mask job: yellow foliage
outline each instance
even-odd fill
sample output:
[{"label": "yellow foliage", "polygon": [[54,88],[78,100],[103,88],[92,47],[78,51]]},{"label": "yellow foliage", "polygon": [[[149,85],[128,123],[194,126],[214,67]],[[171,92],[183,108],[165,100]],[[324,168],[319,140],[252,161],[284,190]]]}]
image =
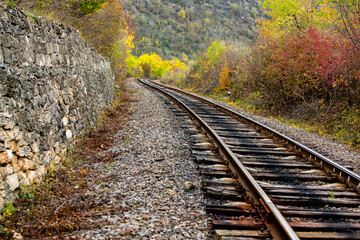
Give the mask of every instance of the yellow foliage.
[{"label": "yellow foliage", "polygon": [[133,41],[134,37],[133,33],[128,27],[126,15],[123,10],[120,2],[116,0],[107,0],[105,4],[96,13],[81,19],[77,24],[77,26],[81,31],[83,37],[96,47],[98,51],[109,58],[117,80],[122,80],[125,76],[125,71],[127,64],[125,61],[134,47]]},{"label": "yellow foliage", "polygon": [[229,87],[230,81],[229,77],[229,73],[230,71],[228,66],[226,62],[225,62],[220,73],[219,80],[219,90],[224,90]]},{"label": "yellow foliage", "polygon": [[188,60],[188,56],[184,53],[182,53],[182,61],[187,62]]},{"label": "yellow foliage", "polygon": [[145,54],[138,57],[133,56],[129,54],[125,62],[127,63],[128,71],[128,76],[138,77],[142,76],[152,78],[159,78],[163,77],[166,72],[171,71],[176,71],[179,69],[183,69],[186,67],[185,64],[180,61],[176,58],[172,60],[164,60],[158,55],[154,53],[149,54]]},{"label": "yellow foliage", "polygon": [[125,40],[125,45],[127,48],[126,52],[128,53],[126,54],[130,54],[132,50],[135,46],[133,40],[134,40],[134,36],[132,32],[133,31],[128,31],[128,34]]},{"label": "yellow foliage", "polygon": [[178,14],[179,17],[183,19],[187,18],[186,17],[186,13],[184,9],[181,9]]},{"label": "yellow foliage", "polygon": [[330,28],[340,21],[340,16],[333,2],[326,0],[320,0],[316,2],[309,0],[264,0],[261,4],[265,9],[270,18],[259,21],[259,28],[262,36],[268,36],[273,38],[277,38],[290,33],[294,30],[307,30],[310,28],[325,29]]}]

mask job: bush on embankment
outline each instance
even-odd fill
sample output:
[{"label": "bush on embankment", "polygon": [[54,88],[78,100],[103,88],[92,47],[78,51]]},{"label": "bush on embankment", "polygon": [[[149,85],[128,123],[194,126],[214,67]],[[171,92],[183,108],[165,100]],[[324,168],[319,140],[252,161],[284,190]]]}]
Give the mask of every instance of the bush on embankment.
[{"label": "bush on embankment", "polygon": [[339,19],[339,13],[334,6],[324,2],[313,7],[312,11],[306,11],[302,8],[307,1],[296,2],[300,6],[290,6],[291,1],[266,0],[262,5],[269,10],[270,19],[264,20],[259,24],[260,34],[259,38],[253,46],[247,49],[236,49],[228,43],[213,42],[211,46],[205,51],[191,67],[186,76],[179,80],[168,77],[163,80],[205,94],[226,95],[227,91],[231,90],[231,96],[229,100],[268,116],[291,119],[301,125],[305,124],[311,130],[326,134],[358,149],[360,145],[360,51],[346,33],[346,28]]}]

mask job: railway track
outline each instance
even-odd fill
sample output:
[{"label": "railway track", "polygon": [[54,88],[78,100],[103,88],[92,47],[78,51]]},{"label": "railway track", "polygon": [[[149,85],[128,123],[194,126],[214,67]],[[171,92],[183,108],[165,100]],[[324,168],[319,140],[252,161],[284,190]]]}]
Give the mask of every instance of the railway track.
[{"label": "railway track", "polygon": [[[281,134],[246,117],[208,101],[198,96],[184,92],[178,89],[171,88],[141,80],[142,83],[168,96],[178,105],[173,110],[178,117],[184,120],[184,126],[189,134],[189,139],[193,144],[192,149],[194,158],[202,175],[203,189],[210,198],[206,207],[207,212],[213,215],[212,225],[217,239],[360,239],[360,197],[359,193],[360,177],[348,169],[333,162],[320,154]],[[196,123],[196,127],[186,123],[190,121]]]}]

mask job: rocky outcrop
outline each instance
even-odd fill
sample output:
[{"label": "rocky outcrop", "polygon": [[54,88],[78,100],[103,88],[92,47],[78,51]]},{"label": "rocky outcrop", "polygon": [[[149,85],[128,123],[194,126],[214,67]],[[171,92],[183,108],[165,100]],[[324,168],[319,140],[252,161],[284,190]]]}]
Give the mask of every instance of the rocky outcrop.
[{"label": "rocky outcrop", "polygon": [[78,137],[91,126],[95,125],[100,112],[111,103],[114,97],[113,78],[108,60],[97,54],[79,35],[77,31],[60,23],[47,21],[40,18],[28,18],[24,12],[17,8],[1,4],[0,9],[0,170],[0,208],[5,201],[11,201],[21,185],[26,185],[38,180],[45,174],[50,164],[56,163],[66,155],[67,149],[74,141]]}]

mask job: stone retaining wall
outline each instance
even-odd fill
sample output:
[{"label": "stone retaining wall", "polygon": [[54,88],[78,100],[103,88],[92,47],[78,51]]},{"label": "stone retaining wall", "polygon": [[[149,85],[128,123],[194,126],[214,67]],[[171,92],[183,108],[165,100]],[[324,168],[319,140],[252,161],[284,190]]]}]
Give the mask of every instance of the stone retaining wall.
[{"label": "stone retaining wall", "polygon": [[100,112],[111,103],[114,97],[113,76],[111,72],[109,62],[103,57],[99,55],[81,38],[76,30],[57,22],[52,22],[37,18],[29,18],[18,8],[0,4],[0,169],[0,209],[6,201],[12,201],[20,186],[29,184],[40,179],[45,174],[50,163],[56,163],[66,155],[67,147],[73,143],[75,138],[95,124]]}]

